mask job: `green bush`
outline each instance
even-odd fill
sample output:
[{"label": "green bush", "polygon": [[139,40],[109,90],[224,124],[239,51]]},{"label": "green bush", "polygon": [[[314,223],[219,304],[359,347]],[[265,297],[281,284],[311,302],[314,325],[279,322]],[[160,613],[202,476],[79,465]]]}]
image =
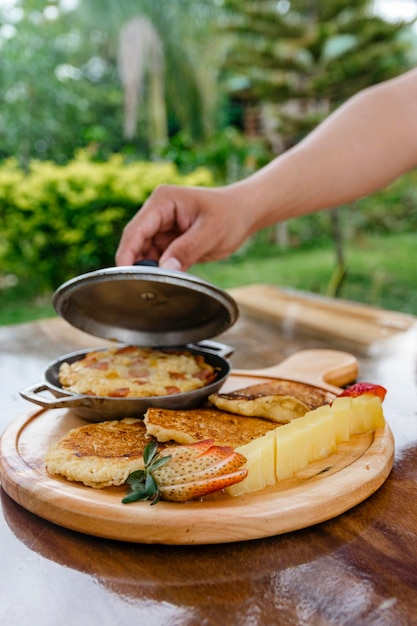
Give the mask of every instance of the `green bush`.
[{"label": "green bush", "polygon": [[[211,185],[219,179],[219,172],[212,164],[227,152],[224,144],[235,145],[229,136],[228,141],[220,142],[212,160],[207,155],[205,160],[193,159],[196,155],[188,152],[189,161],[185,168],[186,148],[182,147],[176,164],[169,162],[127,162],[119,155],[112,156],[107,162],[95,162],[84,152],[65,165],[34,161],[27,172],[23,171],[13,159],[0,163],[0,287],[7,282],[8,277],[18,278],[18,287],[28,293],[41,294],[50,292],[66,280],[82,273],[114,264],[114,255],[123,227],[142,205],[144,201],[158,184]],[[345,239],[361,243],[361,234],[417,232],[417,171],[412,171],[391,184],[388,188],[341,209],[341,219]],[[288,221],[290,246],[305,246],[331,240],[330,220],[327,212],[323,211]],[[278,252],[272,227],[252,238],[237,255],[238,260],[248,254],[264,257]],[[245,149],[240,156],[242,163],[254,155]],[[196,166],[204,161],[211,169]]]},{"label": "green bush", "polygon": [[28,172],[22,171],[14,160],[9,160],[0,165],[0,270],[2,276],[11,275],[16,276],[20,283],[27,283],[38,292],[47,292],[53,290],[64,281],[81,273],[114,265],[114,255],[123,227],[141,206],[147,197],[158,184],[212,185],[212,176],[208,170],[200,168],[186,175],[180,173],[173,163],[126,162],[117,154],[104,163],[91,161],[85,153],[81,153],[66,165],[58,165],[54,163],[33,161]]},{"label": "green bush", "polygon": [[216,133],[202,144],[197,144],[186,132],[181,132],[175,135],[162,153],[163,157],[174,163],[185,173],[189,172],[200,166],[208,167],[215,177],[216,184],[221,184],[233,182],[247,176],[268,163],[273,156],[265,141],[260,138],[249,137],[232,127],[227,127]]}]

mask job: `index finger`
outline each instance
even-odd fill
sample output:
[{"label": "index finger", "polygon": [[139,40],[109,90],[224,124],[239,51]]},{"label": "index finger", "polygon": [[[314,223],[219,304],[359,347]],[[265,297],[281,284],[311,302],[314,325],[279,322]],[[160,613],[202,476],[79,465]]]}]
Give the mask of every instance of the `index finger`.
[{"label": "index finger", "polygon": [[145,204],[128,223],[125,227],[116,253],[116,265],[130,265],[137,261],[142,259],[150,254],[159,258],[160,253],[156,254],[157,247],[153,247],[152,242],[155,237],[163,230],[163,218],[158,210],[146,211]]}]

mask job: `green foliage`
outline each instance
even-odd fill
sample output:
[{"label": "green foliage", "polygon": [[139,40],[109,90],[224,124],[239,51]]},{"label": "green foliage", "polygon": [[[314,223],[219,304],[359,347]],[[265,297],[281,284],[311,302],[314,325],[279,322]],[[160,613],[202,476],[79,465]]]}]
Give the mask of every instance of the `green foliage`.
[{"label": "green foliage", "polygon": [[275,3],[268,0],[259,0],[255,3],[243,3],[238,0],[225,0],[224,5],[228,12],[228,19],[224,21],[224,28],[231,35],[224,73],[229,92],[235,99],[261,106],[266,102],[275,105],[276,127],[286,148],[296,143],[349,97],[366,87],[398,75],[411,67],[415,40],[402,36],[407,30],[407,22],[388,22],[373,14],[371,0],[355,0],[347,3],[342,0],[318,0],[311,2],[300,0],[284,3]]},{"label": "green foliage", "polygon": [[[231,123],[238,126],[243,120],[231,119],[233,108],[247,100],[285,104],[290,101],[291,110],[281,111],[281,127],[277,130],[292,143],[302,137],[338,104],[360,88],[401,72],[411,63],[415,63],[415,35],[401,25],[370,17],[365,11],[371,0],[354,0],[347,5],[343,0],[272,2],[268,0],[249,1],[153,0],[91,0],[72,4],[42,0],[15,0],[11,3],[0,3],[0,48],[0,159],[15,156],[24,166],[33,158],[66,163],[80,147],[94,150],[96,157],[104,160],[116,152],[144,159],[150,156],[148,100],[151,92],[147,83],[141,95],[137,117],[137,137],[128,142],[123,136],[123,94],[119,76],[117,57],[120,30],[129,18],[140,15],[150,19],[163,44],[165,53],[165,95],[170,136],[187,134],[192,139],[195,156],[205,139]],[[233,101],[223,94],[226,83]],[[293,114],[294,104],[300,104],[297,114]],[[221,119],[226,112],[227,122]]]},{"label": "green foliage", "polygon": [[0,296],[1,300],[0,315],[0,325],[6,325],[20,323],[57,316],[53,307],[50,294],[40,297],[35,297],[33,287],[9,286],[7,284],[0,287]]},{"label": "green foliage", "polygon": [[[347,274],[340,294],[341,298],[417,315],[417,292],[415,288],[415,265],[409,261],[415,258],[417,234],[409,232],[375,236],[370,234],[362,237],[360,241],[351,242],[347,249]],[[197,265],[192,268],[191,272],[211,282],[221,288],[227,289],[249,284],[262,283],[303,290],[325,295],[334,270],[334,251],[331,242],[282,250],[272,247],[264,241],[257,244],[256,255],[253,248],[248,248],[244,254],[221,261]],[[52,316],[54,312],[48,297],[33,299],[18,286],[1,289],[0,325],[22,322]],[[262,255],[262,244],[266,251]]]},{"label": "green foliage", "polygon": [[[417,292],[415,288],[415,264],[409,261],[415,258],[417,234],[413,232],[384,235],[365,234],[360,241],[352,240],[347,246],[347,274],[338,297],[384,308],[417,315]],[[326,295],[335,267],[335,256],[332,244],[328,242],[312,246],[282,250],[276,249],[273,255],[268,245],[265,256],[260,254],[254,257],[250,249],[243,255],[229,259],[195,266],[192,271],[199,276],[225,289],[257,283],[268,284]]]},{"label": "green foliage", "polygon": [[181,175],[175,165],[168,163],[125,162],[120,155],[113,156],[106,162],[94,162],[81,152],[76,158],[64,166],[45,161],[32,161],[26,174],[14,160],[9,160],[0,165],[0,262],[3,275],[16,275],[20,281],[29,283],[39,292],[52,290],[67,279],[84,272],[103,267],[114,265],[114,255],[123,227],[140,207],[157,184],[212,185],[212,176],[208,170],[201,168],[187,175]]},{"label": "green foliage", "polygon": [[363,232],[385,234],[403,232],[417,232],[417,170],[414,170],[400,177],[383,190],[356,202],[354,206],[346,208],[345,224],[348,237],[358,237]]},{"label": "green foliage", "polygon": [[[100,52],[111,47],[105,33],[82,34],[77,12],[58,11],[56,19],[48,18],[47,8],[54,10],[52,4],[43,0],[17,0],[16,5],[23,9],[14,11],[21,17],[12,19],[9,26],[15,32],[10,36],[0,40],[2,53],[0,59],[0,92],[2,104],[0,108],[0,155],[4,158],[14,155],[25,166],[31,158],[48,159],[63,163],[72,158],[76,149],[95,143],[105,155],[119,150],[123,111],[123,102],[121,90],[114,75],[114,64],[109,56]],[[0,7],[0,18],[3,24],[8,24],[8,12]]]},{"label": "green foliage", "polygon": [[34,158],[66,163],[79,148],[93,147],[98,157],[105,159],[115,152],[123,152],[142,159],[150,157],[149,129],[150,115],[147,104],[151,95],[148,81],[141,95],[137,115],[137,135],[131,142],[123,137],[124,104],[117,54],[121,29],[129,18],[146,15],[152,22],[164,46],[165,96],[171,135],[181,129],[198,139],[213,131],[218,97],[216,81],[222,46],[212,44],[210,29],[219,10],[214,2],[150,0],[91,0],[72,4],[47,0],[14,0],[13,3],[0,3],[0,101],[0,159],[15,156],[24,165]]},{"label": "green foliage", "polygon": [[246,176],[268,163],[271,159],[272,155],[265,142],[259,138],[250,138],[232,127],[228,127],[216,133],[209,139],[202,144],[196,144],[188,134],[184,132],[177,134],[171,141],[168,147],[163,151],[162,156],[173,162],[184,172],[191,172],[197,167],[207,167],[212,171],[217,183],[233,182]]}]

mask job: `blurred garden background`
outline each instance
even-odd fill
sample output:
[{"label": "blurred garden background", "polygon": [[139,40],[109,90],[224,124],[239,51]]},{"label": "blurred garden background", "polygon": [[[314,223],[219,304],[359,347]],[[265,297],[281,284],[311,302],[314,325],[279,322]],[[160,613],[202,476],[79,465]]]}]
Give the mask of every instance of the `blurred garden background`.
[{"label": "blurred garden background", "polygon": [[[332,111],[360,89],[400,74],[417,64],[417,0],[397,0],[129,0],[0,0],[0,325],[52,315],[51,294],[63,281],[88,271],[111,266],[122,229],[158,183],[202,185],[227,184],[249,174],[298,142]],[[268,283],[353,300],[417,315],[417,171],[412,171],[382,191],[355,203],[286,222],[258,233],[228,260],[193,267],[191,271],[225,289],[250,283]]]}]

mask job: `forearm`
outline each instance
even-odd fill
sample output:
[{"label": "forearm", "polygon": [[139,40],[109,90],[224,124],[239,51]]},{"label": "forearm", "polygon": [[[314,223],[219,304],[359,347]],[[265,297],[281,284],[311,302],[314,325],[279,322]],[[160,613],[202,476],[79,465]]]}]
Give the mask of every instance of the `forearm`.
[{"label": "forearm", "polygon": [[233,187],[246,207],[251,207],[255,216],[252,231],[282,220],[349,202],[382,188],[398,176],[417,165],[417,70],[365,91],[350,100],[323,123],[300,144],[274,160],[265,168]]}]

